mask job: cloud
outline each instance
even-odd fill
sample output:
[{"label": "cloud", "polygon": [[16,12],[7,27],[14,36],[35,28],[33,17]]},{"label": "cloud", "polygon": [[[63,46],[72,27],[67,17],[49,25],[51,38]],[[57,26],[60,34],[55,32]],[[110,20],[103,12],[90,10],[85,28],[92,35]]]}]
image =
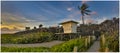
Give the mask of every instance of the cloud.
[{"label": "cloud", "polygon": [[7,24],[22,23],[26,23],[29,22],[25,20],[29,20],[28,19],[22,16],[18,16],[20,15],[10,13],[2,12],[1,18],[2,22],[6,23]]},{"label": "cloud", "polygon": [[91,19],[86,19],[86,24],[93,23],[95,21]]},{"label": "cloud", "polygon": [[[75,12],[67,16],[67,18],[65,18],[59,21],[59,22],[63,22],[67,21],[72,20],[79,22],[79,24],[82,24],[82,17],[80,12],[78,11]],[[95,21],[92,17],[91,15],[85,15],[84,17],[84,21],[86,24],[91,23],[95,23]],[[96,12],[91,12],[91,14],[96,14]]]},{"label": "cloud", "polygon": [[[65,18],[59,21],[59,23],[62,22],[72,20],[79,22],[79,24],[82,24],[82,17],[80,11],[75,11],[75,12],[69,15]],[[104,18],[96,20],[91,16],[92,15],[97,15],[97,12],[94,11],[90,13],[91,15],[85,15],[84,17],[84,21],[86,24],[91,23],[96,23],[97,20],[99,24],[100,22],[101,24],[102,20],[105,20],[105,18]]]},{"label": "cloud", "polygon": [[2,33],[14,33],[20,31],[24,29],[24,26],[14,25],[10,24],[12,25],[6,25],[2,24],[0,28]]},{"label": "cloud", "polygon": [[16,27],[15,30],[12,30],[6,27],[2,27],[4,28],[1,28],[1,34],[11,33],[15,33],[19,31],[19,29],[18,31]]},{"label": "cloud", "polygon": [[108,19],[107,17],[103,17],[103,18],[96,19],[97,24],[99,24],[103,22]]},{"label": "cloud", "polygon": [[30,22],[37,21],[35,20],[31,20],[27,19],[26,21]]},{"label": "cloud", "polygon": [[97,15],[97,12],[93,11],[89,14],[93,15]]},{"label": "cloud", "polygon": [[82,0],[82,4],[87,2],[91,0]]},{"label": "cloud", "polygon": [[71,20],[78,21],[80,20],[80,17],[79,17],[81,13],[78,11],[77,11],[73,12],[73,13],[68,15],[67,17],[60,20],[59,23],[62,22]]},{"label": "cloud", "polygon": [[[46,22],[50,20],[51,19],[43,15],[35,14],[33,15],[37,23],[38,22]],[[33,19],[33,21],[34,21],[34,20]]]},{"label": "cloud", "polygon": [[[61,15],[64,14],[63,10],[61,10],[55,7],[48,3],[47,2],[47,6],[46,3],[42,2],[41,4],[46,6],[44,7],[42,9],[40,5],[36,5],[36,7],[37,7],[42,11],[47,14],[51,15],[52,16],[57,16],[61,14]],[[48,11],[48,9],[49,9],[49,10]]]},{"label": "cloud", "polygon": [[72,11],[74,9],[70,7],[66,9],[69,11]]},{"label": "cloud", "polygon": [[15,29],[20,30],[21,30],[25,27],[24,26],[17,24],[19,25],[15,24],[2,24],[0,28],[2,29],[3,28],[7,28],[11,30],[17,30]]},{"label": "cloud", "polygon": [[24,22],[25,23],[29,23],[30,21],[34,21],[29,19],[28,19],[22,16],[20,16],[16,14],[8,13],[6,12],[2,12],[2,14],[1,19],[2,23],[0,28],[3,33],[4,30],[7,34],[8,31],[8,33],[13,31],[16,32],[14,31],[19,31],[24,30],[25,26]]}]

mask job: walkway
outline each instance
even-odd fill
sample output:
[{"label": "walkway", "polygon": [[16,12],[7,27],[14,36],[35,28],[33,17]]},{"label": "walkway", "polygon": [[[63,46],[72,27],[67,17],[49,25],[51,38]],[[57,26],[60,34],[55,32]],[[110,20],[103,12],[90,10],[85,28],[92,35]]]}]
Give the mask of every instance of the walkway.
[{"label": "walkway", "polygon": [[100,45],[99,41],[100,42],[98,39],[97,41],[95,41],[93,45],[89,48],[87,52],[99,52]]},{"label": "walkway", "polygon": [[49,47],[49,48],[53,46],[64,42],[62,41],[53,41],[49,42],[40,43],[30,44],[1,44],[1,46],[8,47]]},{"label": "walkway", "polygon": [[96,40],[93,44],[88,50],[87,52],[99,52],[100,46],[100,38],[99,36],[98,40]]}]

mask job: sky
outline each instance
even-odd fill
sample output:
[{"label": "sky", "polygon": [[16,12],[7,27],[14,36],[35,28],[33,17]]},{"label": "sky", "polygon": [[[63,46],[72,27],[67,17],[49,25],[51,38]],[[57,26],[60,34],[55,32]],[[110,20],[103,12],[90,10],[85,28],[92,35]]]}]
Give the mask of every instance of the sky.
[{"label": "sky", "polygon": [[118,17],[119,15],[119,2],[115,1],[89,1],[85,0],[87,1],[2,1],[1,4],[1,22],[2,20],[1,30],[7,32],[12,32],[17,31],[24,30],[25,26],[33,28],[35,25],[38,29],[39,24],[43,24],[44,27],[54,26],[58,26],[59,23],[66,21],[73,20],[79,22],[80,25],[82,23],[80,10],[79,11],[78,6],[80,6],[84,3],[86,3],[89,7],[88,9],[92,11],[90,14],[92,15],[86,15],[84,16],[85,22],[86,24],[91,22],[92,23],[96,23],[98,24],[102,22],[107,19],[112,19],[114,17]]}]

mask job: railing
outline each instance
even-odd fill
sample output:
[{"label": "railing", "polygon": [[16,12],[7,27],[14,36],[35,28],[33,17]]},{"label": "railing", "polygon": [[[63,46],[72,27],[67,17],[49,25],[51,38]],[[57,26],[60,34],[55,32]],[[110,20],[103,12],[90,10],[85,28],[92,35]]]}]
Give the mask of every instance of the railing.
[{"label": "railing", "polygon": [[[83,40],[83,44],[79,46],[74,46],[73,51],[74,52],[83,51],[87,51],[88,49],[89,48],[90,48],[93,43],[95,39],[95,37],[93,36],[89,36],[85,37],[85,39]],[[84,49],[83,50],[83,48],[84,48]]]}]

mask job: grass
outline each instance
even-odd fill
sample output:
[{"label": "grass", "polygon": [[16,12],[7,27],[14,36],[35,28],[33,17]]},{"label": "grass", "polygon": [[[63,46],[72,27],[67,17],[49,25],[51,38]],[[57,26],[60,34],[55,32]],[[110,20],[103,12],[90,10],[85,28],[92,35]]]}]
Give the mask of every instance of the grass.
[{"label": "grass", "polygon": [[[77,47],[77,51],[75,52],[82,52],[87,51],[87,49],[91,46],[92,42],[91,40],[90,46],[89,44],[86,48],[85,43],[85,38],[76,38],[78,39],[73,39],[61,44],[53,46],[51,49],[52,52],[73,52],[74,47],[76,46]],[[88,43],[87,42],[87,44],[88,44]]]},{"label": "grass", "polygon": [[100,48],[101,46],[100,50],[101,52],[105,52],[106,48],[108,48],[108,51],[117,52],[119,52],[119,32],[117,31],[115,31],[111,34],[104,33],[105,37],[105,40],[104,39],[103,41],[105,41],[105,43],[104,45],[102,42],[102,38],[101,36],[100,44]]},{"label": "grass", "polygon": [[24,48],[12,47],[7,48],[9,47],[1,47],[1,52],[48,52],[49,50],[49,48],[43,47],[28,47]]},{"label": "grass", "polygon": [[1,43],[4,44],[9,43],[20,44],[18,43],[22,44],[33,43],[38,43],[51,41],[53,39],[52,36],[54,34],[47,32],[34,32],[36,33],[32,33],[20,35],[8,34],[1,34]]},{"label": "grass", "polygon": [[62,43],[54,46],[50,48],[42,47],[28,47],[24,48],[14,47],[1,47],[1,51],[4,52],[73,52],[74,46],[77,46],[78,47],[77,51],[78,50],[77,52],[87,51],[87,49],[91,46],[92,42],[91,40],[91,44],[86,47],[85,46],[85,38],[75,38],[77,39],[73,39]]}]

